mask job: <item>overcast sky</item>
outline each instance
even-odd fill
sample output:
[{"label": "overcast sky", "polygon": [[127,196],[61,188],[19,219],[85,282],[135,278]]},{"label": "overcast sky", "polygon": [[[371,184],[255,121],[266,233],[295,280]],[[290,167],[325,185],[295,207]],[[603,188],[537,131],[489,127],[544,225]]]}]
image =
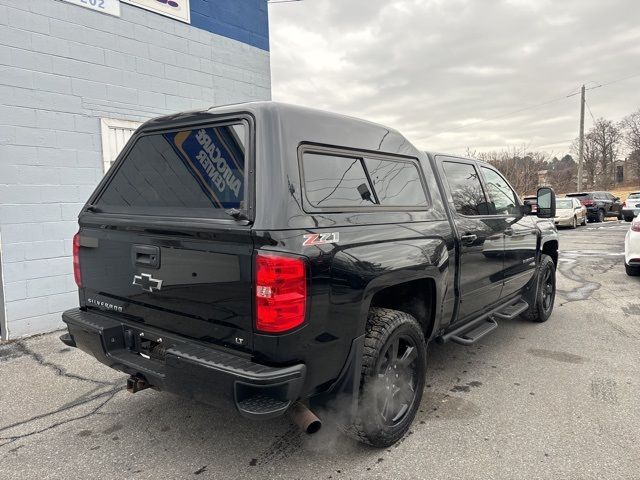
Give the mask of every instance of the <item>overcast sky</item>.
[{"label": "overcast sky", "polygon": [[[272,4],[269,8],[273,99],[320,108],[361,117],[395,127],[422,149],[464,154],[467,147],[481,151],[525,145],[561,156],[567,152],[579,129],[579,95],[564,99],[584,82],[592,86],[636,76],[587,92],[587,101],[595,118],[602,116],[616,121],[640,107],[640,1],[634,0],[320,0],[304,0],[300,2]],[[593,122],[587,110],[586,129]],[[535,108],[527,108],[551,100],[555,101]]]}]

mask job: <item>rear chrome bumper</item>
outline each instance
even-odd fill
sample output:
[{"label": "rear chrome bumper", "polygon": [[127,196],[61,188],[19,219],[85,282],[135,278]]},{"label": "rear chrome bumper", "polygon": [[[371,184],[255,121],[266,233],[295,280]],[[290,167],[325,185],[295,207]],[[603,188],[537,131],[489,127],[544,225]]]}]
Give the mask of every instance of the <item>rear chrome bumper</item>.
[{"label": "rear chrome bumper", "polygon": [[305,364],[300,364],[284,367],[274,367],[256,363],[246,356],[202,345],[184,337],[162,335],[162,348],[158,349],[159,353],[149,358],[141,356],[135,347],[135,338],[145,336],[158,339],[159,332],[133,322],[122,322],[102,314],[73,308],[63,313],[62,317],[70,332],[60,338],[66,345],[76,346],[106,365],[145,381],[155,389],[174,393],[206,403],[214,403],[214,399],[224,397],[233,402],[241,414],[248,417],[270,418],[283,414],[298,397],[304,382],[306,371]]}]

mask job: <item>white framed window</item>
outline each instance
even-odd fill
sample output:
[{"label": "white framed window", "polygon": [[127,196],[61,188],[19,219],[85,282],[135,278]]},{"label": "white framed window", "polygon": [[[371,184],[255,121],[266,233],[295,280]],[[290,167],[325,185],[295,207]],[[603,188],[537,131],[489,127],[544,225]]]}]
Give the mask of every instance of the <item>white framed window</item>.
[{"label": "white framed window", "polygon": [[101,131],[104,173],[106,173],[135,131],[141,124],[141,122],[127,120],[106,118],[101,118]]}]

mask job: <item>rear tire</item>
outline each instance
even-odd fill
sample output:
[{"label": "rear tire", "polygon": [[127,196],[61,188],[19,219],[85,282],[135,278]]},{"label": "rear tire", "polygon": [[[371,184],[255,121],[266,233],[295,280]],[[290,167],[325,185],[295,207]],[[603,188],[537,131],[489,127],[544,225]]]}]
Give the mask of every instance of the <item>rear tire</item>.
[{"label": "rear tire", "polygon": [[625,216],[624,219],[627,222],[632,222],[634,218],[635,217],[629,216]]},{"label": "rear tire", "polygon": [[621,210],[618,214],[617,218],[619,221],[623,220],[623,216]]},{"label": "rear tire", "polygon": [[578,224],[577,223],[577,217],[574,216],[572,222],[571,228],[574,229],[576,229]]},{"label": "rear tire", "polygon": [[542,254],[537,274],[536,295],[534,302],[522,315],[530,321],[541,323],[548,320],[553,310],[556,290],[555,273],[555,266],[551,257],[545,254]]},{"label": "rear tire", "polygon": [[587,224],[587,218],[588,217],[584,216],[581,223],[582,226],[586,226]]},{"label": "rear tire", "polygon": [[358,412],[355,421],[346,431],[360,441],[379,448],[389,447],[402,438],[409,428],[419,407],[423,392],[426,372],[426,345],[423,331],[414,317],[404,312],[382,308],[372,308],[369,312],[364,344]]},{"label": "rear tire", "polygon": [[626,273],[629,276],[640,276],[640,267],[636,266],[631,266],[625,263],[625,267]]},{"label": "rear tire", "polygon": [[601,223],[603,222],[605,217],[604,212],[603,210],[598,210],[597,215],[596,222]]}]

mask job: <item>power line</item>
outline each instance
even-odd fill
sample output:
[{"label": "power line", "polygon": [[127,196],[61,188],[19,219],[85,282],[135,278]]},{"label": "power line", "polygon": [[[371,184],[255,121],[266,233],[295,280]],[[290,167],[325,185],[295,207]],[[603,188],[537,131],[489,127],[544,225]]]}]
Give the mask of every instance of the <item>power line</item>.
[{"label": "power line", "polygon": [[[494,120],[506,117],[528,110],[537,108],[553,103],[564,100],[570,96],[563,96],[561,97],[557,97],[544,102],[522,108],[502,114],[485,119],[470,123],[456,128],[450,129],[443,133],[447,133],[464,129]],[[437,133],[429,136],[423,138],[427,139],[440,134],[441,133]]]},{"label": "power line", "polygon": [[595,125],[596,121],[596,120],[592,112],[588,103],[585,98],[585,103],[592,119]]},{"label": "power line", "polygon": [[[423,138],[425,140],[444,133],[454,132],[485,123],[490,121],[507,117],[525,111],[537,108],[561,101],[574,96],[580,94],[580,90],[539,103],[508,112],[464,125],[441,132],[433,134]],[[585,89],[587,91],[602,87],[606,87],[613,84],[618,83],[631,78],[640,77],[640,73],[635,74],[620,78]],[[594,80],[587,83],[597,83]]]}]

